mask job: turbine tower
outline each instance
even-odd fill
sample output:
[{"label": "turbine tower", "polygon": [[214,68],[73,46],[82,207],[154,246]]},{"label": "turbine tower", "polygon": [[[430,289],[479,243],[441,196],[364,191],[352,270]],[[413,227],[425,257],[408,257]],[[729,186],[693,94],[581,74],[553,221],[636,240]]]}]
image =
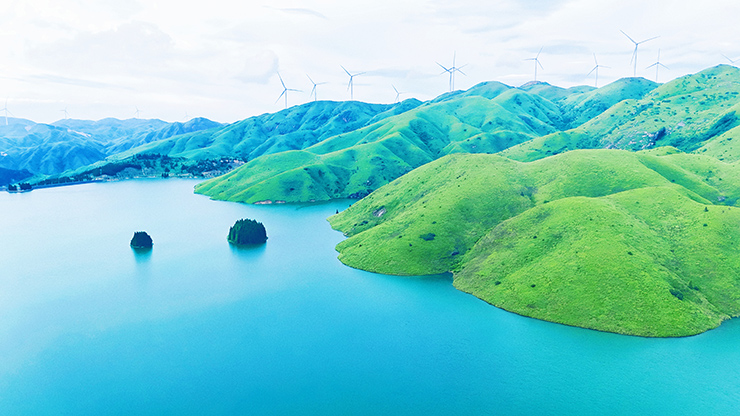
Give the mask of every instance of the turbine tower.
[{"label": "turbine tower", "polygon": [[601,68],[609,68],[608,66],[600,65],[599,65],[595,54],[594,52],[595,67],[587,74],[587,78],[591,73],[595,73],[595,87],[598,88],[598,69]]},{"label": "turbine tower", "polygon": [[631,63],[634,63],[633,76],[634,77],[636,77],[637,59],[637,53],[639,45],[648,41],[653,40],[659,37],[660,36],[658,36],[651,38],[638,42],[637,42],[624,32],[625,31],[620,30],[630,41],[634,43],[635,47],[632,56]]},{"label": "turbine tower", "polygon": [[658,81],[658,75],[659,67],[663,67],[666,69],[670,69],[660,62],[660,48],[658,52],[658,57],[656,62],[646,68],[647,69],[651,68],[652,67],[656,67],[656,84]]},{"label": "turbine tower", "polygon": [[537,70],[538,64],[540,68],[544,69],[539,60],[540,59],[538,59],[543,49],[543,47],[542,46],[538,53],[534,58],[528,58],[524,60],[530,60],[534,61],[534,80],[536,83],[537,79]]},{"label": "turbine tower", "polygon": [[452,67],[448,68],[442,65],[439,62],[435,62],[444,70],[441,74],[448,73],[450,77],[449,84],[450,92],[454,91],[454,81],[455,73],[458,72],[464,75],[466,75],[461,69],[467,65],[467,64],[457,67],[455,63],[456,61],[456,51],[453,55],[453,60]]},{"label": "turbine tower", "polygon": [[351,74],[347,69],[340,65],[345,72],[349,77],[348,88],[351,94],[351,100],[353,100],[353,84],[354,86],[353,80],[355,76],[359,76],[360,75],[365,74],[365,72],[355,73],[356,74]]},{"label": "turbine tower", "polygon": [[326,84],[326,82],[315,83],[311,78],[311,77],[307,75],[308,78],[313,85],[309,98],[310,98],[312,94],[315,102],[317,99],[317,86],[320,85]]},{"label": "turbine tower", "polygon": [[280,75],[278,71],[278,76],[283,87],[283,91],[282,92],[276,101],[276,104],[284,95],[285,99],[285,107],[287,110],[288,106],[288,91],[291,91],[300,92],[300,90],[292,89],[288,89],[284,83],[281,76]]},{"label": "turbine tower", "polygon": [[5,112],[5,124],[7,127],[8,123],[8,114],[9,114],[15,117],[8,109],[7,107],[8,99],[6,99],[5,105],[3,109],[0,110]]}]

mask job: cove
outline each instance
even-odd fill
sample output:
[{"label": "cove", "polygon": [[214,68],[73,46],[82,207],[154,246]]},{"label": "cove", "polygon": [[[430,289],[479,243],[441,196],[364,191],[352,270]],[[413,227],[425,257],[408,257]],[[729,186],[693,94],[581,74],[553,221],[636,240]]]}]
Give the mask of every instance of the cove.
[{"label": "cove", "polygon": [[[348,268],[338,261],[334,246],[343,239],[324,219],[349,205],[349,200],[313,205],[254,206],[213,201],[192,192],[195,181],[170,179],[100,183],[37,190],[22,194],[0,193],[0,363],[0,414],[159,414],[352,415],[404,414],[417,415],[488,414],[500,415],[625,414],[736,414],[740,401],[740,323],[735,319],[701,335],[677,339],[649,339],[609,334],[539,321],[505,312],[453,288],[449,276],[411,278],[379,275]],[[230,226],[239,218],[253,218],[265,224],[269,238],[265,246],[240,250],[225,241]],[[153,251],[138,254],[128,247],[133,231],[146,230],[154,240]]]}]

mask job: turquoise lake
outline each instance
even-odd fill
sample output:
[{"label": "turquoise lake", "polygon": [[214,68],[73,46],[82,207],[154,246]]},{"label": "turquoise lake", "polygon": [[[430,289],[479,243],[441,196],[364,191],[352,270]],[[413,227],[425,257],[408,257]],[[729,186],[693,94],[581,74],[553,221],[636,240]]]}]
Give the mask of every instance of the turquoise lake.
[{"label": "turquoise lake", "polygon": [[[325,218],[349,205],[348,201],[309,205],[256,206],[214,201],[192,192],[195,181],[170,179],[101,183],[37,190],[21,194],[0,194],[0,415],[86,414],[418,415],[736,415],[740,410],[740,320],[734,320],[698,336],[678,339],[649,339],[609,334],[544,322],[508,313],[453,288],[450,276],[404,277],[378,275],[348,268],[339,262],[334,247],[344,236],[331,229]],[[239,218],[252,218],[264,223],[270,240],[260,248],[236,249],[225,241],[230,226]],[[134,231],[146,230],[155,242],[149,254],[136,254],[128,245]]]}]

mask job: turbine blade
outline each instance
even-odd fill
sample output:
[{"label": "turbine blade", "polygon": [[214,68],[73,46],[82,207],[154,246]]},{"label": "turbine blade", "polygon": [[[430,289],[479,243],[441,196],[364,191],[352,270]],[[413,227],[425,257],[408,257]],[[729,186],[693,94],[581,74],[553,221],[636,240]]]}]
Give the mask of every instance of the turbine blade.
[{"label": "turbine blade", "polygon": [[536,64],[538,64],[543,70],[544,68],[541,64],[539,60],[535,60]]},{"label": "turbine blade", "polygon": [[463,71],[458,68],[457,67],[457,72],[458,72],[466,76],[467,76]]},{"label": "turbine blade", "polygon": [[392,87],[397,94],[401,94],[399,92],[393,84]]},{"label": "turbine blade", "polygon": [[596,66],[598,67],[598,63],[595,53],[593,54]]},{"label": "turbine blade", "polygon": [[315,86],[316,84],[311,78],[308,74],[306,74],[311,83]]},{"label": "turbine blade", "polygon": [[544,47],[541,47],[541,48],[536,56],[537,59],[540,55]]},{"label": "turbine blade", "polygon": [[629,40],[635,44],[637,44],[639,43],[635,41],[628,35],[623,31],[620,28],[620,32],[624,34]]},{"label": "turbine blade", "polygon": [[588,76],[596,70],[597,70],[598,66],[594,67],[587,75]]},{"label": "turbine blade", "polygon": [[275,103],[279,102],[281,98],[285,95],[287,90],[284,90],[280,95],[275,102]]},{"label": "turbine blade", "polygon": [[292,89],[286,89],[286,91],[302,92],[302,90]]},{"label": "turbine blade", "polygon": [[723,57],[727,59],[730,63],[734,63],[734,61],[725,55],[723,54],[721,54]]},{"label": "turbine blade", "polygon": [[658,64],[666,69],[670,69],[668,67],[661,63]]},{"label": "turbine blade", "polygon": [[661,36],[656,36],[642,41],[640,42],[637,43],[640,44],[656,39],[660,37]]},{"label": "turbine blade", "polygon": [[280,76],[279,72],[277,72],[279,79],[283,87],[286,88],[286,87],[281,76]]},{"label": "turbine blade", "polygon": [[656,63],[652,64],[645,68],[648,69],[652,67],[657,66],[658,66],[658,65],[657,61]]},{"label": "turbine blade", "polygon": [[445,72],[449,72],[450,70],[444,66],[437,62],[436,62]]},{"label": "turbine blade", "polygon": [[342,68],[347,74],[348,75],[351,77],[352,77],[352,73],[351,75],[350,72],[345,68],[341,65],[339,66],[342,67]]}]

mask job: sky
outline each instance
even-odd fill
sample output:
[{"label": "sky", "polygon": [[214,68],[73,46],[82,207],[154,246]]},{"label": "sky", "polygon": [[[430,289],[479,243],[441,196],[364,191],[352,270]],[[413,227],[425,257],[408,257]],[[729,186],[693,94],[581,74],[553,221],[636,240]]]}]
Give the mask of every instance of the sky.
[{"label": "sky", "polygon": [[431,99],[449,90],[449,77],[440,66],[462,68],[455,76],[455,89],[466,89],[485,81],[498,81],[516,87],[534,79],[534,58],[540,52],[537,80],[563,87],[596,84],[594,53],[598,62],[598,86],[633,75],[632,57],[635,46],[621,30],[637,42],[659,36],[639,45],[636,75],[656,80],[655,66],[660,52],[659,83],[740,58],[740,3],[736,0],[670,1],[616,0],[346,0],[256,1],[210,0],[206,1],[174,0],[0,0],[0,116],[6,107],[12,116],[48,123],[65,117],[94,120],[105,118],[156,118],[171,122],[203,117],[226,123],[285,108],[278,71],[288,90],[288,106],[309,102],[314,79],[318,100],[349,100],[348,77],[342,66],[352,73],[365,72],[354,78],[354,100],[376,103],[393,103],[399,90],[401,98]]}]

